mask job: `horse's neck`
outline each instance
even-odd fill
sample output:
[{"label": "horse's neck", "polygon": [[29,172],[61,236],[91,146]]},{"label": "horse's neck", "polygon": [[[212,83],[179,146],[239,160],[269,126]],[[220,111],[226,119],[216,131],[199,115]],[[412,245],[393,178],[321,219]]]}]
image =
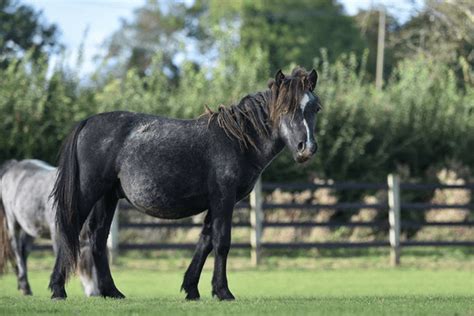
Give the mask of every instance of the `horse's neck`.
[{"label": "horse's neck", "polygon": [[[265,118],[268,125],[267,128],[270,134],[262,134],[255,132],[253,136],[256,145],[258,150],[252,148],[250,149],[253,153],[253,159],[255,159],[258,166],[263,170],[283,149],[285,145],[278,132],[278,128],[271,126],[270,122],[269,113],[269,103],[263,104],[264,110],[262,114],[266,116]],[[270,98],[266,97],[267,102],[270,102]]]},{"label": "horse's neck", "polygon": [[279,136],[277,132],[272,131],[272,134],[268,137],[261,135],[257,136],[256,142],[258,151],[252,148],[253,153],[253,157],[256,161],[257,164],[262,170],[267,167],[270,162],[282,151],[285,146],[283,140]]},{"label": "horse's neck", "polygon": [[[268,90],[259,92],[249,97],[253,98],[253,108],[251,108],[252,114],[248,113],[241,116],[246,118],[247,120],[244,133],[250,133],[250,137],[254,143],[256,148],[248,143],[243,153],[250,163],[255,166],[257,172],[261,172],[282,150],[285,147],[283,141],[279,135],[278,128],[273,127],[270,120],[270,112],[271,92]],[[243,102],[245,98],[237,105],[235,105],[236,108],[243,107],[241,109],[244,114],[249,108],[245,108],[248,104]],[[239,139],[235,138],[231,138],[241,149],[242,145]],[[255,126],[255,122],[261,122],[266,126]],[[250,117],[254,117],[253,122]],[[254,119],[256,118],[263,118],[261,119]]]}]

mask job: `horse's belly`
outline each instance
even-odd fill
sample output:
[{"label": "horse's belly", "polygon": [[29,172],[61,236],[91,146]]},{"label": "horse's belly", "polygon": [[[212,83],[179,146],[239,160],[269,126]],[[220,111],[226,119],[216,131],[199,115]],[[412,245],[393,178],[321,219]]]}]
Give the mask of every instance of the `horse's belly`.
[{"label": "horse's belly", "polygon": [[[46,211],[44,206],[41,202],[37,202],[33,197],[27,197],[22,194],[18,196],[16,203],[12,203],[13,207],[8,211],[11,212],[16,221],[23,230],[29,235],[35,238],[41,237],[42,238],[50,238],[50,223],[46,215]],[[34,192],[33,190],[28,192]]]},{"label": "horse's belly", "polygon": [[199,196],[176,198],[168,198],[164,196],[159,196],[152,199],[145,199],[129,200],[138,210],[151,216],[164,219],[178,219],[192,216],[202,212],[208,208],[207,198],[204,196]]},{"label": "horse's belly", "polygon": [[38,237],[47,239],[51,238],[50,226],[48,224],[45,219],[41,215],[43,214],[35,214],[32,216],[28,216],[28,214],[20,214],[20,212],[16,212],[15,217],[18,223],[25,232],[29,235],[33,237],[38,238]]},{"label": "horse's belly", "polygon": [[179,164],[174,161],[180,157],[178,154],[175,160],[165,159],[161,157],[150,158],[150,160],[132,160],[136,158],[130,156],[130,162],[123,163],[119,176],[122,190],[126,198],[141,211],[155,217],[169,219],[177,219],[191,216],[202,212],[208,208],[208,186],[206,180],[206,173],[200,168],[186,164]]},{"label": "horse's belly", "polygon": [[157,218],[166,219],[179,219],[188,217],[196,215],[203,212],[206,209],[143,209],[139,207],[136,208],[138,209],[146,214]]}]

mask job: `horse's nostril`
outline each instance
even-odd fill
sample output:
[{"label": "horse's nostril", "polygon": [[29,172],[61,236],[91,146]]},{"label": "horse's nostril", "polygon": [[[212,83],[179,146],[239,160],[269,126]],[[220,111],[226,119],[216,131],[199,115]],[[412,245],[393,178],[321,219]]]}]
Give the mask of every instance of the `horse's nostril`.
[{"label": "horse's nostril", "polygon": [[299,144],[298,142],[297,149],[300,153],[301,152],[305,149],[306,145],[305,146],[305,142],[300,142]]}]

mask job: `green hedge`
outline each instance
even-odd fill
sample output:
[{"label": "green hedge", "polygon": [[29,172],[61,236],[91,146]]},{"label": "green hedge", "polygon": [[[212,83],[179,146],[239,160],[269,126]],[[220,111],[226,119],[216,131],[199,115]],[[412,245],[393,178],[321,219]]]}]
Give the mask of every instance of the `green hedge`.
[{"label": "green hedge", "polygon": [[[317,132],[319,151],[315,159],[302,167],[295,164],[287,153],[280,156],[265,173],[266,180],[291,181],[303,180],[314,176],[339,180],[383,181],[388,172],[403,170],[409,178],[426,178],[435,171],[453,163],[474,169],[474,88],[469,85],[458,86],[452,69],[422,56],[400,63],[382,91],[375,90],[372,82],[367,81],[362,60],[353,55],[343,56],[335,63],[329,64],[323,54],[322,58],[315,61],[320,75],[317,90],[323,101],[323,110],[318,117]],[[187,118],[196,116],[203,112],[204,104],[215,109],[218,105],[235,102],[245,95],[265,88],[267,78],[271,77],[266,54],[258,48],[244,52],[230,47],[221,53],[222,58],[211,66],[200,68],[191,63],[185,63],[178,83],[170,84],[162,70],[161,58],[157,55],[148,76],[142,77],[131,69],[123,78],[113,78],[104,82],[94,81],[86,86],[80,84],[75,72],[60,66],[48,71],[48,60],[43,60],[34,64],[27,59],[11,63],[8,68],[0,71],[0,159],[34,157],[54,163],[61,141],[75,122],[95,113],[121,109]]]}]

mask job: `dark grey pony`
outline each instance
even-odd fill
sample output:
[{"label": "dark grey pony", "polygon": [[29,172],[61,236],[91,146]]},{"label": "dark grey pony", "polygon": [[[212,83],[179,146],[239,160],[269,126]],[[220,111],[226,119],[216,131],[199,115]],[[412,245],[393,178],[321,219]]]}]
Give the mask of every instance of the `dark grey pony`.
[{"label": "dark grey pony", "polygon": [[[53,188],[57,172],[55,168],[40,160],[9,160],[0,167],[0,244],[2,248],[0,258],[0,273],[5,272],[5,267],[9,258],[12,263],[18,279],[18,288],[25,295],[32,295],[27,275],[27,257],[34,240],[38,237],[55,239],[56,232],[55,219],[55,213],[50,195]],[[96,273],[90,254],[90,247],[85,236],[81,238],[81,256],[79,272],[85,294],[89,296],[99,295]],[[56,253],[57,244],[53,241],[53,247]]]},{"label": "dark grey pony", "polygon": [[100,202],[89,228],[96,238],[92,250],[98,273],[99,288],[105,296],[120,298],[124,297],[114,285],[107,260],[103,259],[109,229],[118,199],[125,198],[140,211],[158,218],[177,219],[192,216],[208,210],[200,238],[191,263],[185,274],[182,287],[187,293],[186,299],[199,299],[198,284],[204,263],[209,253],[213,250],[215,255],[214,272],[212,280],[212,294],[222,300],[235,299],[228,287],[226,272],[226,262],[231,243],[231,222],[235,203],[248,195],[264,168],[287,146],[297,162],[304,162],[314,154],[317,148],[313,133],[315,115],[320,108],[319,100],[313,93],[317,80],[317,71],[306,72],[303,68],[296,68],[289,77],[278,71],[268,90],[244,97],[239,103],[228,107],[221,106],[217,112],[210,111],[194,120],[182,120],[128,112],[114,112],[95,115],[77,124],[65,141],[60,156],[58,177],[54,190],[54,197],[58,207],[57,222],[61,240],[55,265],[50,282],[53,298],[60,299],[66,297],[65,282],[70,271],[74,270],[79,252],[79,232],[95,203]]}]

